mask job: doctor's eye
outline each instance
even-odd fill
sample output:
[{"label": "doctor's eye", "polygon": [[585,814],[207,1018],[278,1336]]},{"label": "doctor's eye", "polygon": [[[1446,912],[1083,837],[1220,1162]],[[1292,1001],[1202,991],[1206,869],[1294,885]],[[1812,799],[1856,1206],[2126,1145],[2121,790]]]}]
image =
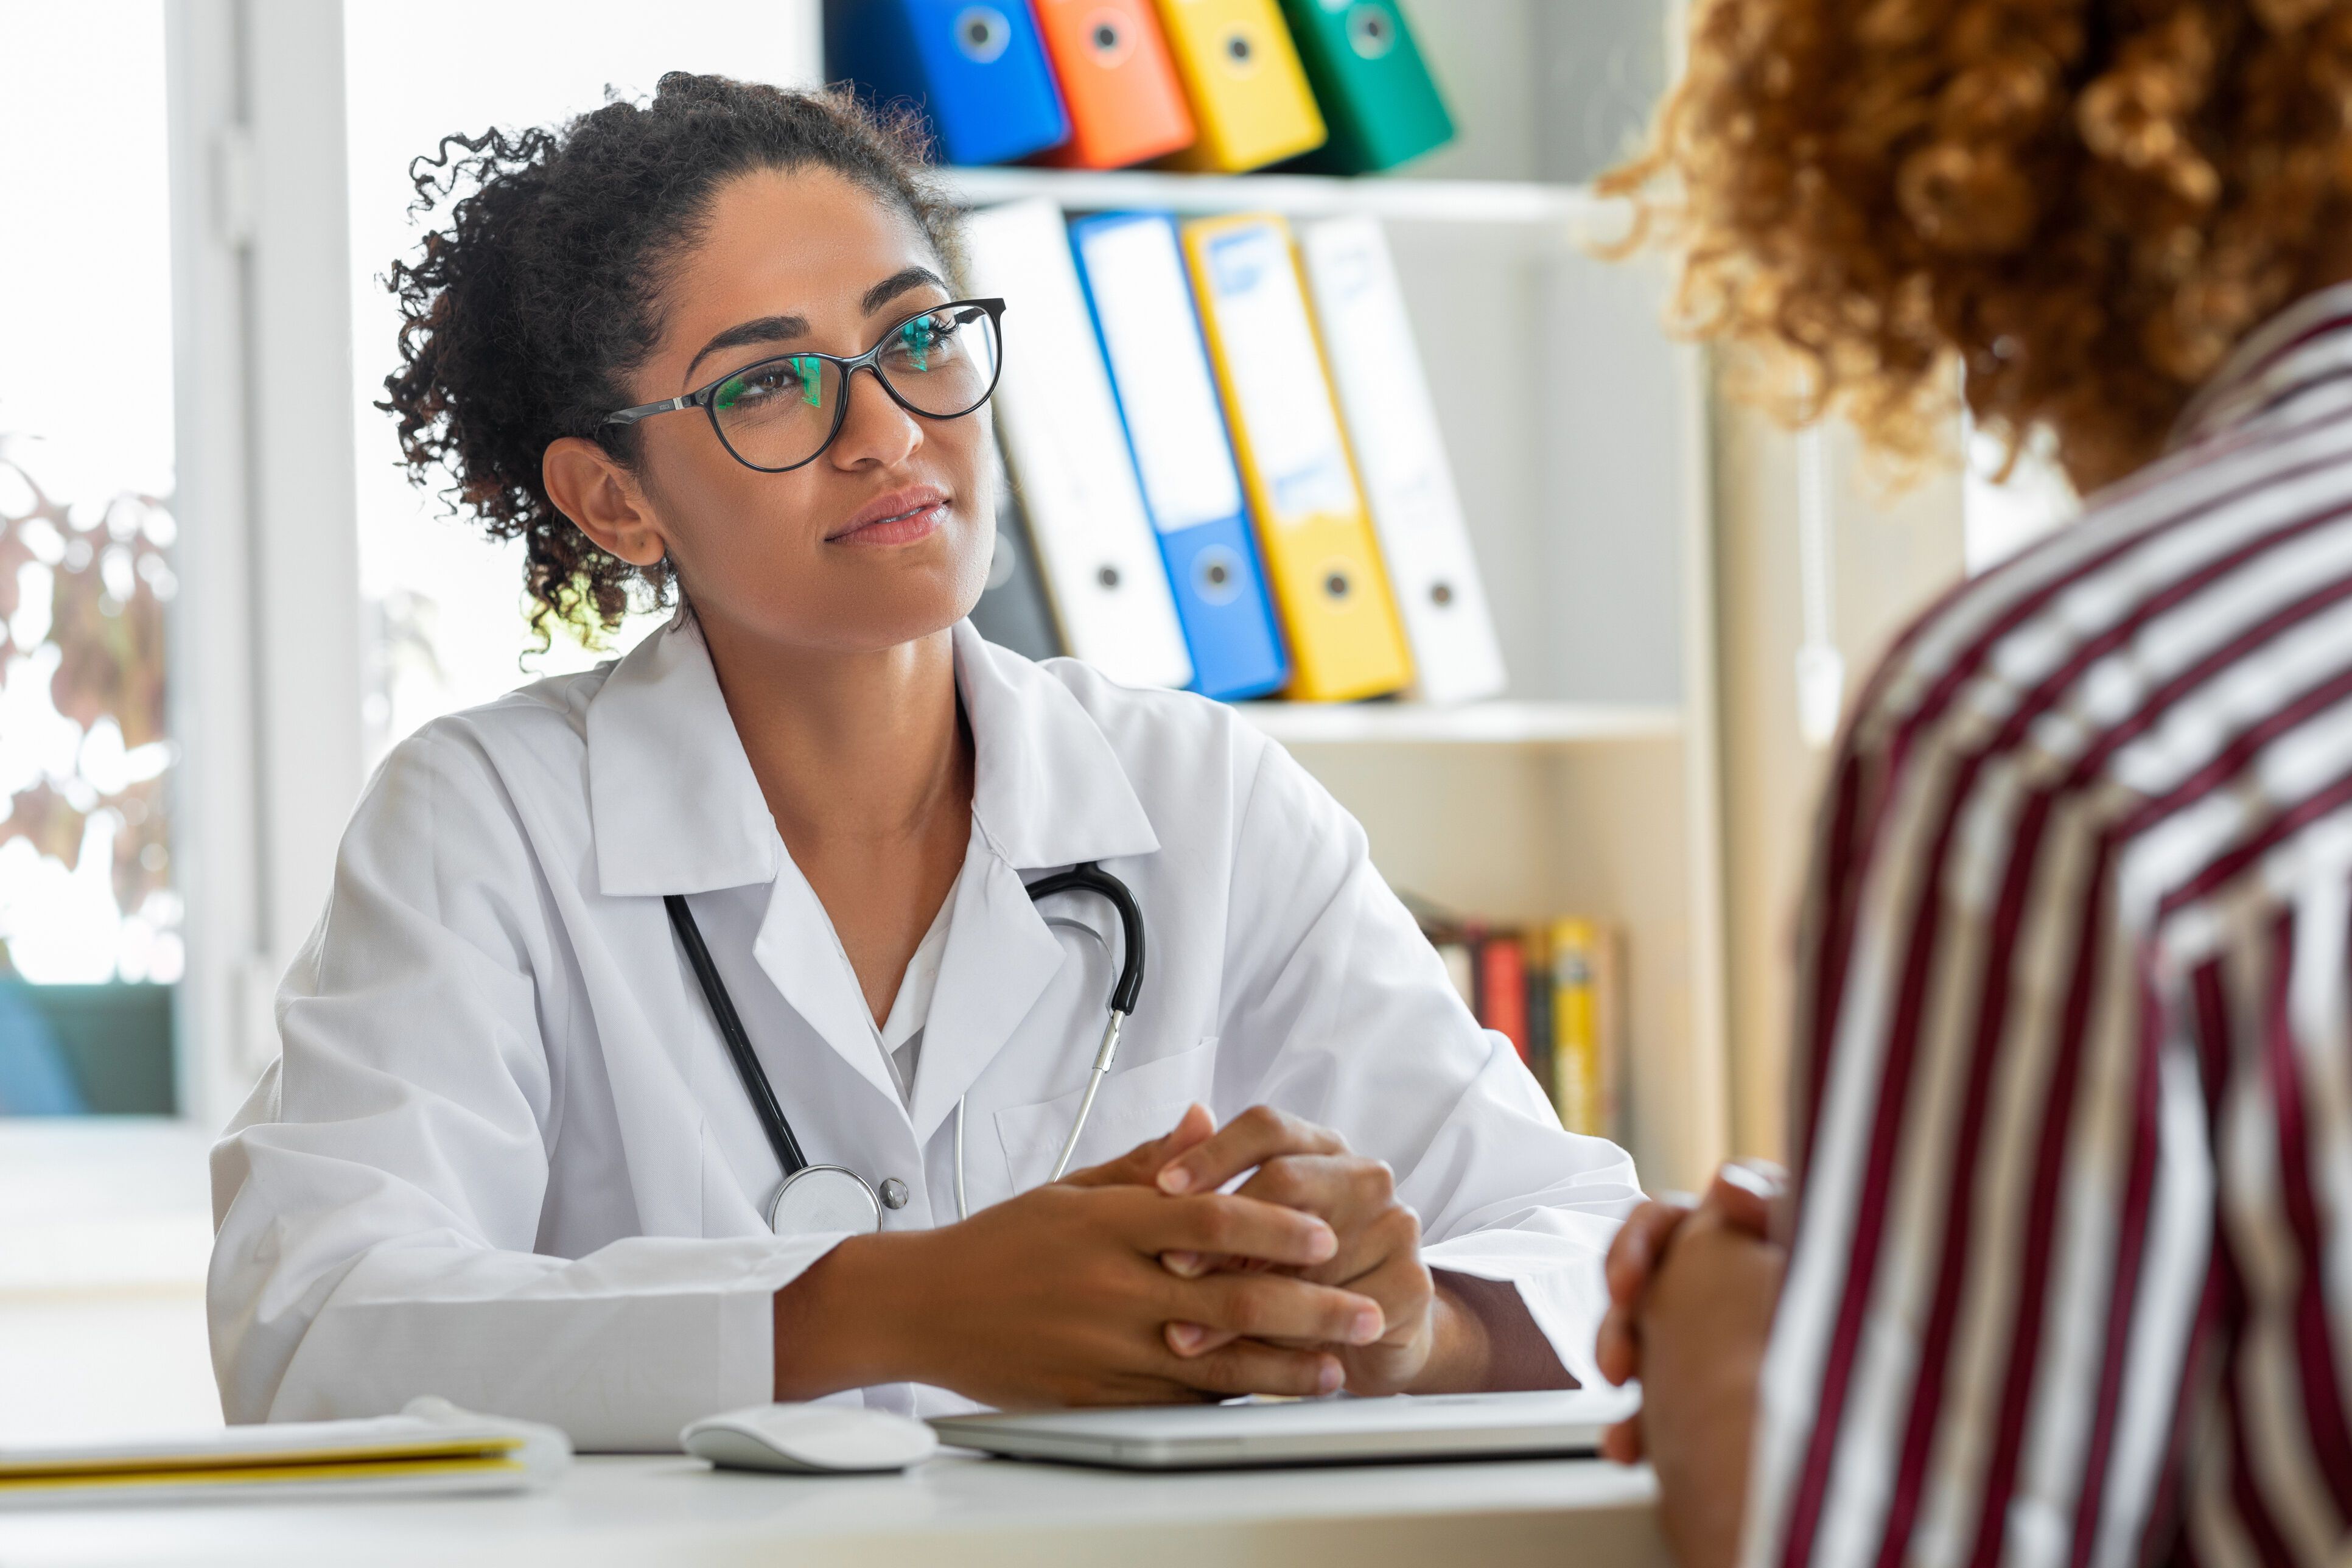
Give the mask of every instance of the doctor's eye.
[{"label": "doctor's eye", "polygon": [[959,303],[918,314],[892,328],[883,342],[876,366],[902,402],[920,413],[938,417],[952,417],[969,412],[983,400],[993,384],[998,357],[995,323],[986,309]]},{"label": "doctor's eye", "polygon": [[972,317],[983,315],[977,310],[938,310],[908,321],[895,330],[894,339],[887,353],[896,369],[921,374],[943,367],[961,354],[961,337]]},{"label": "doctor's eye", "polygon": [[758,363],[720,384],[712,396],[713,410],[723,416],[748,416],[796,403],[810,408],[823,405],[823,362],[809,355],[796,355]]}]

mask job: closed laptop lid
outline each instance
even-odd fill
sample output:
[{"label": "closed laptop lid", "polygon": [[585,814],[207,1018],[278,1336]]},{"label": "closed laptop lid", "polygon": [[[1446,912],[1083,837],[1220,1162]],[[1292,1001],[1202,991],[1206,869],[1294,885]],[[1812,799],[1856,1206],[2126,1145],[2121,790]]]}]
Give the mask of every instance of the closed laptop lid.
[{"label": "closed laptop lid", "polygon": [[1639,1396],[1628,1390],[1583,1390],[1358,1398],[1183,1406],[989,1413],[936,1418],[931,1422],[945,1443],[1006,1455],[1139,1468],[1181,1468],[1511,1457],[1570,1457],[1595,1453],[1601,1431],[1636,1409]]}]

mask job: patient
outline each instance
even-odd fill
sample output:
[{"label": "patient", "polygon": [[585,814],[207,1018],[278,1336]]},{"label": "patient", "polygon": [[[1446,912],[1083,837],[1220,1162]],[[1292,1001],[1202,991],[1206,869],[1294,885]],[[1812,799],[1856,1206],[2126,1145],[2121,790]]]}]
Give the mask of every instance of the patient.
[{"label": "patient", "polygon": [[1927,458],[1961,394],[1979,426],[2013,445],[2043,429],[2087,502],[2082,521],[1947,598],[1903,637],[1857,699],[1822,803],[1799,951],[1791,1191],[1730,1171],[1697,1209],[1644,1208],[1614,1246],[1601,1367],[1643,1380],[1643,1415],[1612,1436],[1615,1456],[1655,1462],[1668,1533],[1685,1565],[2343,1561],[2352,1541],[2352,0],[1703,0],[1693,12],[1689,69],[1648,156],[1617,174],[1687,262],[1684,300],[1700,331],[1796,363],[1798,414],[1836,409],[1898,460]]}]

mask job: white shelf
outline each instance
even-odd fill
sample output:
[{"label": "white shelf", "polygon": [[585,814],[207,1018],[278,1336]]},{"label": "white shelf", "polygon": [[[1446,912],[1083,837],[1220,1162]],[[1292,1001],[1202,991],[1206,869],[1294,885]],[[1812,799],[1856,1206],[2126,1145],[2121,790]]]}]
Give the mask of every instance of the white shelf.
[{"label": "white shelf", "polygon": [[1043,195],[1073,209],[1103,210],[1141,209],[1196,214],[1266,210],[1301,217],[1360,213],[1389,220],[1533,226],[1584,236],[1621,205],[1597,196],[1586,186],[1521,182],[1367,178],[1281,174],[1202,175],[1150,171],[1075,171],[1003,166],[938,169],[937,174],[957,198],[975,206]]},{"label": "white shelf", "polygon": [[1673,707],[1503,700],[1444,709],[1410,702],[1329,703],[1265,701],[1237,703],[1234,710],[1265,733],[1286,744],[1338,744],[1562,746],[1675,738],[1681,731],[1681,714]]}]

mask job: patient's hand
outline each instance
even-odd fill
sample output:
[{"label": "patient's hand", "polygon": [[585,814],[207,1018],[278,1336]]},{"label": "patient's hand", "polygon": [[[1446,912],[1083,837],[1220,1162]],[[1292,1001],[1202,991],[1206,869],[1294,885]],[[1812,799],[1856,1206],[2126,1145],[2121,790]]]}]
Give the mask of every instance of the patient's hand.
[{"label": "patient's hand", "polygon": [[1785,1267],[1786,1248],[1756,1234],[1742,1217],[1709,1199],[1678,1226],[1649,1284],[1638,1319],[1643,1392],[1640,1423],[1643,1446],[1657,1474],[1660,1490],[1659,1518],[1682,1568],[1733,1568],[1738,1559],[1760,1372]]},{"label": "patient's hand", "polygon": [[[1686,1200],[1652,1200],[1636,1208],[1612,1240],[1604,1268],[1610,1304],[1598,1331],[1595,1359],[1605,1379],[1619,1385],[1644,1374],[1641,1318],[1653,1280],[1684,1224],[1696,1213],[1710,1213],[1735,1228],[1761,1239],[1773,1233],[1773,1209],[1784,1200],[1787,1173],[1778,1165],[1758,1160],[1727,1163],[1717,1173],[1702,1205],[1696,1209]],[[1602,1453],[1622,1464],[1635,1464],[1643,1457],[1643,1425],[1638,1415],[1611,1428],[1602,1439]]]}]

